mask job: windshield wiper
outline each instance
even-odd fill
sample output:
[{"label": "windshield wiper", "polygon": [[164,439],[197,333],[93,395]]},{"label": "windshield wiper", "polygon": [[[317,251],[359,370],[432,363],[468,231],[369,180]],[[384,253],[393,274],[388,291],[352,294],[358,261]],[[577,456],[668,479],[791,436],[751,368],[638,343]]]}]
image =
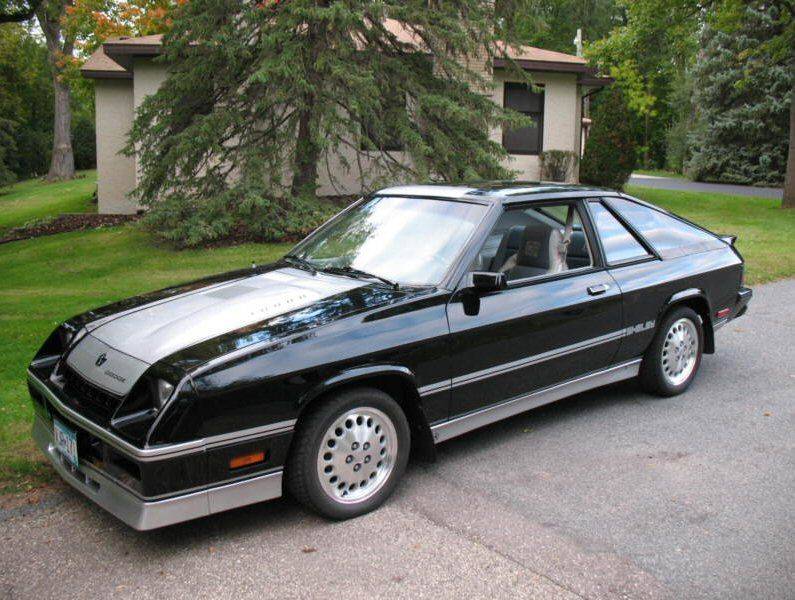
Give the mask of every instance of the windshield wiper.
[{"label": "windshield wiper", "polygon": [[378,280],[395,289],[396,290],[400,288],[398,283],[384,277],[355,268],[351,266],[346,266],[344,267],[328,267],[321,269],[324,271],[334,273],[339,273],[352,276],[369,278]]},{"label": "windshield wiper", "polygon": [[284,255],[284,260],[295,264],[304,269],[309,271],[313,275],[317,275],[317,268],[309,261],[301,257],[292,254]]}]

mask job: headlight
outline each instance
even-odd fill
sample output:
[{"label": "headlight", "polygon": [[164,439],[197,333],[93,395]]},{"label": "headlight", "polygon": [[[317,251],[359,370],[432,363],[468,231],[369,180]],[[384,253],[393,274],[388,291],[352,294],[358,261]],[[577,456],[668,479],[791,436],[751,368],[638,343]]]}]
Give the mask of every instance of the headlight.
[{"label": "headlight", "polygon": [[157,406],[158,410],[163,408],[166,403],[170,397],[174,390],[174,386],[170,383],[162,379],[158,379],[156,384],[157,402]]}]

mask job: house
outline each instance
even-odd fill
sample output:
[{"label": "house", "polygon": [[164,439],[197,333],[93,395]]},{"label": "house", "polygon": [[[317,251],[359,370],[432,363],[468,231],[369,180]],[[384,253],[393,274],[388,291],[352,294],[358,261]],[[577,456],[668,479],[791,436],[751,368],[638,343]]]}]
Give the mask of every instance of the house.
[{"label": "house", "polygon": [[[491,132],[493,139],[501,141],[510,154],[505,166],[517,172],[522,180],[540,180],[539,152],[555,149],[581,154],[584,141],[584,124],[591,122],[583,118],[583,101],[591,92],[608,84],[612,80],[598,76],[582,57],[526,46],[509,49],[509,56],[522,68],[529,72],[537,86],[536,92],[511,79],[504,59],[495,59],[491,69],[484,63],[478,67],[494,81],[489,92],[495,102],[533,116],[537,125],[506,133],[499,130]],[[133,213],[141,208],[127,196],[136,186],[137,172],[136,157],[121,154],[137,108],[146,97],[156,91],[167,76],[167,66],[153,59],[162,53],[161,35],[133,38],[121,38],[108,41],[89,58],[81,69],[83,76],[95,80],[96,110],[96,131],[99,213]],[[359,173],[343,170],[338,157],[328,157],[334,177],[333,183],[327,173],[321,170],[319,194],[354,194],[362,192],[363,183]],[[398,37],[409,35],[393,22]],[[577,181],[576,167],[568,179]]]}]

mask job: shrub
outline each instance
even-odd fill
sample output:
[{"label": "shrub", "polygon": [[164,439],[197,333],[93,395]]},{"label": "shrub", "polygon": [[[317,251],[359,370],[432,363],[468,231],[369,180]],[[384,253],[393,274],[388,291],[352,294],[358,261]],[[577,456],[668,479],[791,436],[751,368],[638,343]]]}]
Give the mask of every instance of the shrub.
[{"label": "shrub", "polygon": [[580,170],[580,178],[582,182],[613,189],[622,189],[635,167],[636,151],[630,116],[623,94],[618,86],[614,86],[605,92],[593,112],[593,126],[585,147],[585,151]]},{"label": "shrub", "polygon": [[576,169],[578,158],[577,153],[570,151],[552,150],[542,152],[539,156],[540,166],[540,176],[543,181],[565,182],[573,180]]}]

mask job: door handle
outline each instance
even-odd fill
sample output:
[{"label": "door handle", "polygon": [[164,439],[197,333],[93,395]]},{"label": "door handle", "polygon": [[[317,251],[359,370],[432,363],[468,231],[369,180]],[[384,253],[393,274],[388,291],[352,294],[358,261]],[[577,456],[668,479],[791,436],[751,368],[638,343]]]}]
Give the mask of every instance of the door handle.
[{"label": "door handle", "polygon": [[610,285],[606,284],[600,284],[588,287],[587,290],[588,294],[592,296],[600,295],[606,292],[610,289]]}]

